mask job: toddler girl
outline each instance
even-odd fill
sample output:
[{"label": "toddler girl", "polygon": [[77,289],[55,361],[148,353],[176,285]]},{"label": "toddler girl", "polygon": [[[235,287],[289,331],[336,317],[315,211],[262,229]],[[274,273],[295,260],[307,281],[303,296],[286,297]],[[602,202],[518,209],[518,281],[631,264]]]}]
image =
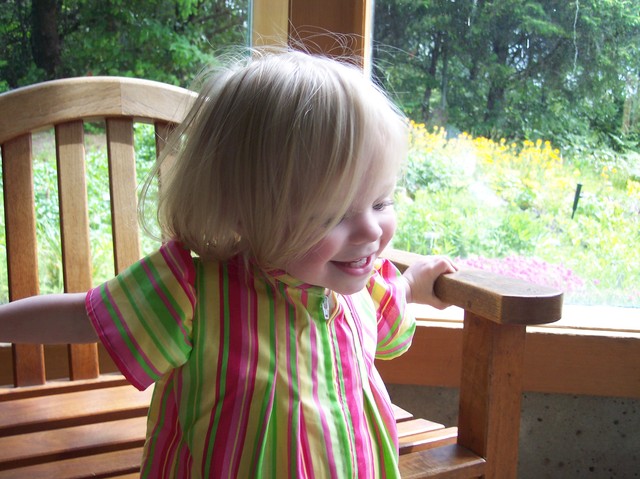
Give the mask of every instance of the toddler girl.
[{"label": "toddler girl", "polygon": [[[433,283],[439,274],[455,271],[452,264],[444,258],[426,258],[401,275],[390,262],[378,258],[394,234],[393,192],[406,147],[405,121],[385,96],[358,69],[336,61],[295,51],[252,56],[240,64],[220,71],[209,80],[176,136],[161,168],[158,219],[165,242],[160,249],[89,293],[39,296],[0,307],[0,339],[15,342],[72,342],[101,340],[124,375],[140,390],[156,383],[149,415],[141,477],[264,477],[369,478],[398,476],[398,443],[390,401],[373,360],[397,357],[409,347],[416,323],[404,306],[411,301],[445,307],[433,294]],[[26,321],[39,322],[43,338],[23,337],[20,328]]]}]

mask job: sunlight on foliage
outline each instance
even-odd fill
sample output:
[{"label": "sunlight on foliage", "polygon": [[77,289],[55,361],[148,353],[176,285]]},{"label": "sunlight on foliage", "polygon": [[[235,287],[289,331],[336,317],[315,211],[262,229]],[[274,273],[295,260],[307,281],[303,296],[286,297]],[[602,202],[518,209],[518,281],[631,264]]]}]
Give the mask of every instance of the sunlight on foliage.
[{"label": "sunlight on foliage", "polygon": [[[427,129],[423,124],[410,123],[410,151],[405,174],[397,200],[399,226],[394,243],[395,247],[424,254],[445,254],[458,259],[461,265],[491,270],[559,288],[567,293],[566,302],[640,307],[640,183],[632,173],[637,157],[602,151],[586,152],[574,149],[564,153],[548,141],[540,140],[517,143],[472,136],[465,132],[450,137],[444,128]],[[573,207],[578,183],[582,189],[573,218]]]}]

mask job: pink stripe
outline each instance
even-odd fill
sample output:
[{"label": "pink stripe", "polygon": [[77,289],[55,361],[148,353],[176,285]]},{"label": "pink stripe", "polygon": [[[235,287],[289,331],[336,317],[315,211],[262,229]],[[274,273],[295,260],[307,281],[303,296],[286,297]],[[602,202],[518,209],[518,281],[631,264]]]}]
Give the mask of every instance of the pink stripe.
[{"label": "pink stripe", "polygon": [[[338,477],[334,452],[332,443],[329,439],[331,435],[328,425],[328,421],[323,407],[319,398],[318,391],[319,380],[318,379],[318,363],[317,340],[317,327],[312,322],[310,330],[310,342],[312,346],[311,352],[312,356],[313,385],[312,390],[314,401],[320,414],[326,453],[326,458],[328,462],[331,473],[331,477]],[[332,362],[335,363],[335,357]]]},{"label": "pink stripe", "polygon": [[[307,428],[304,414],[302,414],[300,420],[301,424],[300,428],[301,432],[300,445],[300,453],[297,458],[297,469],[300,477],[306,478],[308,477],[308,473],[313,471],[313,463],[309,447],[309,443],[307,433]],[[309,466],[309,472],[307,469],[307,463]]]},{"label": "pink stripe", "polygon": [[[235,438],[230,438],[226,446],[226,454],[229,459],[230,475],[237,478],[242,459],[242,453],[245,448],[245,441],[249,418],[250,408],[248,404],[254,393],[257,359],[257,317],[255,309],[256,298],[254,292],[250,299],[246,291],[243,287],[237,300],[241,309],[238,314],[232,313],[232,318],[246,318],[246,322],[232,321],[231,328],[231,343],[241,345],[241,352],[229,351],[236,360],[238,365],[230,365],[229,370],[238,372],[234,376],[239,380],[234,382],[235,388],[231,423],[237,426],[233,428],[236,432]],[[243,377],[245,381],[240,381]]]},{"label": "pink stripe", "polygon": [[[255,392],[255,388],[258,368],[260,355],[259,335],[258,316],[258,307],[259,303],[257,290],[253,289],[250,299],[252,318],[249,328],[250,333],[249,337],[252,338],[252,343],[250,348],[253,352],[247,377],[251,382],[251,386],[247,394],[253,403]],[[250,418],[249,412],[251,408],[247,407],[246,410],[247,413],[243,419],[243,427],[245,431],[248,426]]]},{"label": "pink stripe", "polygon": [[[358,344],[362,344],[362,338],[358,336],[359,327],[348,320],[349,316],[353,317],[350,321],[357,321],[359,318],[353,314],[345,314],[344,320],[336,324],[336,333],[342,366],[344,387],[346,396],[347,407],[349,411],[364,411],[362,392],[362,385],[358,363],[353,348]],[[360,414],[351,415],[354,436],[350,438],[350,456],[356,459],[358,477],[371,477],[373,473],[369,468],[372,451],[370,441],[366,440],[369,435],[368,426],[364,417]],[[350,311],[355,311],[349,297],[345,297]]]}]

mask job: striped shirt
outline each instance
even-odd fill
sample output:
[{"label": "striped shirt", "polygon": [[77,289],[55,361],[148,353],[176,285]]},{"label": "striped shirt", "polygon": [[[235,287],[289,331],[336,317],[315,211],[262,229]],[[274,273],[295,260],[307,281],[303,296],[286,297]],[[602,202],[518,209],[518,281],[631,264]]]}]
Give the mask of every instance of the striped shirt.
[{"label": "striped shirt", "polygon": [[397,435],[389,397],[374,364],[374,358],[394,358],[409,348],[416,321],[405,313],[405,300],[391,280],[399,274],[390,262],[378,259],[368,286],[361,293],[345,296],[333,293],[330,302],[323,288],[305,284],[282,272],[265,273],[236,257],[228,262],[201,261],[176,242],[169,242],[113,279],[90,291],[86,301],[88,314],[100,338],[124,375],[140,390],[156,383],[149,414],[141,476],[151,478],[370,478],[398,477]]}]

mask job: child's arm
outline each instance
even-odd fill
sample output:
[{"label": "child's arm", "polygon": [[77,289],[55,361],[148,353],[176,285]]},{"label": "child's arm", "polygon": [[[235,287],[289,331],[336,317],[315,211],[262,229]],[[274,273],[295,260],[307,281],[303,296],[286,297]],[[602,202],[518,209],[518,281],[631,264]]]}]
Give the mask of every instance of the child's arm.
[{"label": "child's arm", "polygon": [[47,344],[84,343],[96,342],[98,337],[88,317],[85,307],[85,301],[86,293],[39,295],[19,300],[0,306],[0,342]]},{"label": "child's arm", "polygon": [[406,294],[407,302],[414,303],[427,304],[442,310],[450,305],[439,300],[434,293],[434,284],[436,280],[441,274],[452,273],[457,270],[454,264],[448,258],[440,256],[426,256],[413,264],[405,271],[402,277],[404,281]]}]

